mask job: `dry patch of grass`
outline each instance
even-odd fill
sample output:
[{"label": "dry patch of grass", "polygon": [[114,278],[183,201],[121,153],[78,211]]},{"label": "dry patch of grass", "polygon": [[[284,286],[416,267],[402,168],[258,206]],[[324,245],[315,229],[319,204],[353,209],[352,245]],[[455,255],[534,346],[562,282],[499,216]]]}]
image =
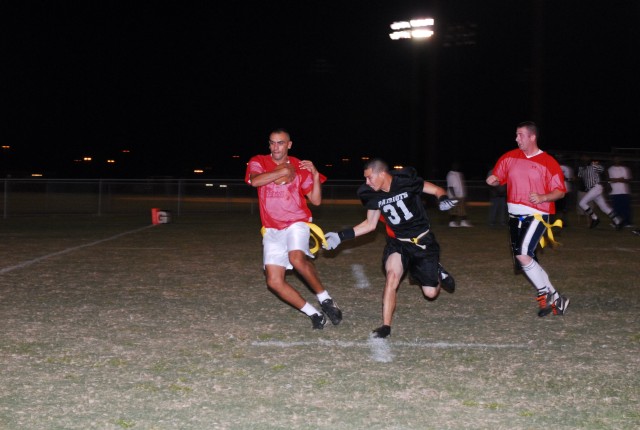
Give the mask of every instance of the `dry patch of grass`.
[{"label": "dry patch of grass", "polygon": [[[556,287],[573,300],[568,316],[537,318],[532,289],[523,277],[512,275],[505,231],[483,228],[447,229],[436,215],[434,228],[442,247],[443,262],[457,279],[458,290],[433,302],[424,300],[417,285],[402,284],[391,338],[385,343],[391,360],[378,361],[368,333],[380,323],[382,233],[350,242],[335,253],[320,253],[316,262],[321,277],[345,313],[344,323],[313,332],[309,319],[282,304],[265,288],[262,272],[258,215],[236,213],[174,219],[174,223],[151,228],[43,260],[0,275],[0,363],[1,367],[0,428],[266,429],[327,428],[413,429],[476,428],[504,429],[550,427],[573,428],[636,428],[640,425],[639,324],[640,292],[637,269],[640,241],[630,234],[599,229],[594,232],[577,226],[561,233],[562,247],[545,250],[540,258]],[[67,219],[8,220],[2,224],[0,259],[5,267],[140,228],[147,219],[80,217],[72,222]],[[356,207],[323,207],[315,219],[327,232],[363,220],[364,212]],[[313,297],[292,274],[288,278],[312,301]]]}]

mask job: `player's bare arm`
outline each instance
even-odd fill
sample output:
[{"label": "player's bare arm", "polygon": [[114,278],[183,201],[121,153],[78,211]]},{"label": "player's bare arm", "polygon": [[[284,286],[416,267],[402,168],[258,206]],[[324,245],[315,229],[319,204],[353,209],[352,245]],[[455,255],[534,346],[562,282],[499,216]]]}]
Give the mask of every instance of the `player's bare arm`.
[{"label": "player's bare arm", "polygon": [[312,174],[313,180],[313,187],[311,191],[306,195],[310,203],[317,206],[321,204],[322,200],[322,187],[319,173],[312,162],[308,160],[302,160],[300,163],[300,168],[308,171]]},{"label": "player's bare arm", "polygon": [[556,201],[564,197],[565,193],[557,189],[556,189],[551,192],[546,194],[530,193],[529,199],[531,203],[538,204],[546,202]]},{"label": "player's bare arm", "polygon": [[500,181],[497,176],[493,175],[488,176],[486,180],[486,183],[491,186],[496,186],[500,185]]},{"label": "player's bare arm", "polygon": [[423,193],[433,195],[438,199],[439,203],[439,209],[442,211],[446,211],[454,207],[458,203],[458,199],[449,199],[446,190],[428,181],[424,181],[423,189]]},{"label": "player's bare arm", "polygon": [[314,177],[318,175],[319,175],[319,173],[312,162],[308,160],[303,160],[301,161],[300,162],[300,168],[303,169],[308,170]]},{"label": "player's bare arm", "polygon": [[273,182],[280,184],[290,182],[295,176],[295,169],[290,163],[282,163],[275,168],[273,171],[260,173],[254,173],[250,174],[250,179],[252,187],[258,187],[266,185]]},{"label": "player's bare arm", "polygon": [[329,232],[325,235],[327,243],[322,245],[325,249],[330,250],[336,249],[342,241],[351,239],[368,233],[374,231],[380,218],[380,210],[367,210],[367,218],[362,222],[352,228],[346,229],[339,232]]},{"label": "player's bare arm", "polygon": [[442,196],[447,194],[446,190],[430,182],[426,181],[424,181],[423,189],[423,193],[428,194],[435,195],[438,199]]},{"label": "player's bare arm", "polygon": [[367,210],[367,218],[361,223],[353,227],[353,229],[356,237],[363,235],[375,230],[378,222],[380,218],[380,210]]}]

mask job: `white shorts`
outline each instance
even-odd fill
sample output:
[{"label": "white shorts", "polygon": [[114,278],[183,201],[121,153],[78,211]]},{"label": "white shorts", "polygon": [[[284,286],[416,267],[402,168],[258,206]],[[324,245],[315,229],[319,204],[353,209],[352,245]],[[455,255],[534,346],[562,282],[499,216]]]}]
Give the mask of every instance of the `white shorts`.
[{"label": "white shorts", "polygon": [[310,228],[305,222],[297,222],[283,230],[267,228],[263,238],[263,265],[276,265],[284,267],[289,270],[293,268],[288,257],[288,252],[296,250],[301,250],[307,255],[313,258],[313,254],[311,254],[309,245],[310,237]]}]

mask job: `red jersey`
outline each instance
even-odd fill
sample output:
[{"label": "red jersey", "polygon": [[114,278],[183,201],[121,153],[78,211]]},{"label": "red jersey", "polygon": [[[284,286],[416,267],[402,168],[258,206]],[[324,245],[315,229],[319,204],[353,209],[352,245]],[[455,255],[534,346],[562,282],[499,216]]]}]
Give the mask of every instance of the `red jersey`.
[{"label": "red jersey", "polygon": [[[294,166],[296,173],[294,180],[290,183],[282,185],[278,185],[273,182],[257,188],[261,220],[264,227],[282,230],[297,222],[312,222],[312,213],[307,205],[306,195],[313,190],[313,175],[307,169],[300,169],[300,160],[294,157],[288,156],[288,162]],[[245,182],[250,184],[250,178],[252,174],[259,174],[273,171],[277,166],[270,155],[258,155],[251,158],[247,166]],[[326,176],[320,175],[321,183],[326,182]]]},{"label": "red jersey", "polygon": [[499,180],[501,185],[507,184],[507,203],[524,205],[548,214],[555,214],[555,202],[547,202],[536,204],[530,202],[530,193],[547,194],[556,189],[565,192],[564,176],[559,164],[552,156],[542,151],[533,157],[527,158],[523,151],[519,149],[514,149],[504,154],[497,162],[492,172]]}]

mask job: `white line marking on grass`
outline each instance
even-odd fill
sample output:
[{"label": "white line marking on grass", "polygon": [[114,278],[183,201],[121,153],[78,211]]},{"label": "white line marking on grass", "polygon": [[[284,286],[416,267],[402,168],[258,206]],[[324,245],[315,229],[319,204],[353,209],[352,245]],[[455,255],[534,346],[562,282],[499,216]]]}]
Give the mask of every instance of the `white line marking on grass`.
[{"label": "white line marking on grass", "polygon": [[415,342],[402,342],[394,343],[394,345],[409,347],[423,348],[440,349],[508,349],[512,348],[517,349],[529,348],[531,345],[523,344],[496,344],[474,343],[429,342],[423,342],[417,341]]},{"label": "white line marking on grass", "polygon": [[24,268],[36,263],[52,257],[62,255],[80,249],[97,245],[123,236],[141,231],[151,227],[156,227],[152,224],[147,226],[126,232],[121,233],[107,238],[96,241],[90,243],[69,248],[26,261],[16,265],[0,269],[0,275],[11,271]]},{"label": "white line marking on grass", "polygon": [[118,250],[161,250],[165,251],[167,250],[174,249],[176,248],[160,247],[113,247],[109,249]]},{"label": "white line marking on grass", "polygon": [[356,285],[354,286],[358,289],[365,289],[370,287],[370,283],[365,273],[364,272],[363,265],[359,264],[353,264],[351,267],[353,275],[356,280]]},{"label": "white line marking on grass", "polygon": [[[394,341],[388,339],[384,340],[394,346],[411,348],[436,349],[444,349],[448,348],[453,349],[508,349],[512,348],[517,349],[530,348],[529,344],[497,344],[475,343],[427,342],[418,341],[412,342]],[[250,344],[254,346],[275,347],[288,348],[302,346],[325,346],[349,348],[350,347],[357,347],[364,348],[369,347],[369,342],[325,340],[321,339],[310,341],[254,341]]]},{"label": "white line marking on grass", "polygon": [[371,353],[371,357],[373,361],[382,362],[392,362],[394,355],[390,347],[398,347],[424,349],[525,349],[531,347],[526,344],[497,344],[475,343],[428,342],[417,341],[413,342],[394,342],[388,339],[382,339],[370,337],[366,342],[332,341],[325,340],[307,341],[294,341],[290,342],[280,341],[256,341],[252,342],[253,347],[254,346],[288,348],[304,346],[315,346],[349,348],[368,348]]}]

